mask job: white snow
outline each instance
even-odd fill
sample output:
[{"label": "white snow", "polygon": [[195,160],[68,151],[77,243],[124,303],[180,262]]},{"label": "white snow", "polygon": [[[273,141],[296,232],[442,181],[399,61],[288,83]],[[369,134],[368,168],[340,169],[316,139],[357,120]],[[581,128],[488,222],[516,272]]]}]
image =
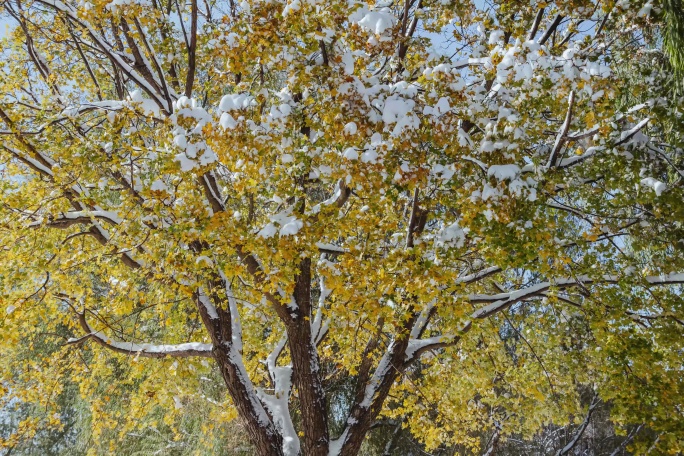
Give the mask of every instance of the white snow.
[{"label": "white snow", "polygon": [[458,248],[463,247],[465,240],[465,234],[464,230],[460,227],[458,221],[457,221],[443,228],[435,237],[435,244],[438,246],[445,246],[451,244]]},{"label": "white snow", "polygon": [[[277,232],[281,236],[296,235],[303,226],[303,221],[298,219],[295,215],[291,215],[292,207],[290,207],[280,212],[269,217],[271,222],[265,225],[256,235],[267,239],[267,238],[273,237]],[[281,226],[279,230],[277,226]]]},{"label": "white snow", "polygon": [[345,73],[345,74],[349,75],[353,74],[354,70],[354,58],[353,54],[349,51],[346,51],[342,56],[342,63]]},{"label": "white snow", "polygon": [[180,163],[181,170],[185,172],[190,171],[197,165],[197,161],[190,159],[185,153],[182,153],[175,155],[174,160]]},{"label": "white snow", "polygon": [[[202,352],[211,352],[212,348],[212,344],[198,343],[194,342],[171,345],[165,344],[161,345],[157,345],[146,343],[123,342],[113,340],[105,335],[102,331],[90,332],[90,336],[99,339],[108,345],[117,349],[134,353],[141,352],[159,354],[167,354],[171,355],[175,352],[179,352],[191,350]],[[73,342],[77,339],[70,339],[69,342]]]},{"label": "white snow", "polygon": [[383,379],[391,367],[391,354],[396,341],[392,340],[388,346],[384,355],[374,372],[372,377],[366,386],[363,399],[359,406],[365,408],[369,408],[376,393]]},{"label": "white snow", "polygon": [[344,133],[348,135],[352,135],[356,134],[357,130],[357,124],[353,122],[349,122],[344,126],[343,131]]},{"label": "white snow", "polygon": [[297,234],[299,230],[303,227],[303,222],[295,217],[290,217],[288,221],[284,224],[280,230],[280,235],[283,236],[293,235]]},{"label": "white snow", "polygon": [[437,299],[435,298],[428,303],[422,310],[419,316],[416,320],[412,328],[410,335],[410,339],[416,339],[419,335],[423,329],[427,322],[430,314],[436,303],[437,303]]},{"label": "white snow", "polygon": [[267,239],[274,236],[278,231],[277,227],[272,223],[269,223],[263,227],[257,234],[257,236]]},{"label": "white snow", "polygon": [[362,19],[357,22],[359,26],[375,34],[380,35],[386,30],[394,26],[396,19],[391,13],[388,8],[384,8],[378,11],[370,11],[365,14]]},{"label": "white snow", "polygon": [[351,160],[357,160],[358,158],[358,153],[355,148],[351,147],[345,150],[343,155],[346,159]]},{"label": "white snow", "polygon": [[198,291],[198,295],[200,303],[204,306],[208,314],[211,319],[219,319],[217,311],[215,307],[209,298],[204,292],[201,286]]},{"label": "white snow", "polygon": [[343,446],[346,441],[349,430],[349,426],[348,424],[343,433],[339,438],[331,440],[329,443],[329,451],[328,456],[338,456],[341,452]]},{"label": "white snow", "polygon": [[406,359],[409,360],[414,356],[415,352],[422,348],[440,343],[447,339],[446,337],[442,336],[436,336],[431,338],[421,339],[411,339],[408,344],[405,354]]},{"label": "white snow", "polygon": [[654,178],[650,177],[646,177],[640,181],[642,186],[650,187],[656,194],[656,196],[661,196],[662,193],[667,190],[667,185],[664,183]]},{"label": "white snow", "polygon": [[521,170],[517,165],[511,164],[507,164],[505,165],[494,165],[490,166],[487,172],[488,177],[494,177],[500,181],[509,180],[513,180],[520,174]]},{"label": "white snow", "polygon": [[262,389],[257,389],[257,393],[261,401],[268,410],[273,418],[274,423],[281,433],[283,437],[283,451],[286,456],[299,456],[300,444],[299,439],[291,419],[289,408],[289,402],[292,385],[292,365],[277,366],[276,363],[278,357],[284,348],[287,342],[287,337],[283,336],[273,350],[267,357],[266,362],[269,374],[274,384],[274,394],[268,394]]},{"label": "white snow", "polygon": [[204,263],[204,265],[209,267],[213,267],[214,263],[208,256],[203,255],[198,257],[197,257],[195,261],[196,264]]},{"label": "white snow", "polygon": [[233,129],[237,126],[237,122],[235,120],[228,112],[224,112],[221,116],[219,122],[220,126],[224,129]]},{"label": "white snow", "polygon": [[235,94],[225,95],[221,100],[219,104],[219,110],[223,112],[227,112],[242,109],[248,107],[252,101],[252,99],[249,95],[245,93]]},{"label": "white snow", "polygon": [[348,251],[336,245],[328,243],[318,242],[317,241],[316,245],[319,249],[341,253],[345,253]]},{"label": "white snow", "polygon": [[160,179],[156,179],[150,186],[150,190],[153,191],[167,191],[169,190],[165,183]]}]

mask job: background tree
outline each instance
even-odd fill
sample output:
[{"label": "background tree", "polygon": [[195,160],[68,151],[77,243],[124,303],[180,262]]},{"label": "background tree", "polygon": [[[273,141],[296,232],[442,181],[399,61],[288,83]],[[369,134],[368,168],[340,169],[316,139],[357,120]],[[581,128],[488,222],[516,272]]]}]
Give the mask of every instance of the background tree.
[{"label": "background tree", "polygon": [[[644,68],[645,77],[630,84],[620,71],[626,61],[653,51],[647,34],[670,19],[653,2],[436,2],[421,0],[392,3],[292,1],[198,2],[3,0],[2,10],[15,26],[4,40],[0,108],[2,166],[0,287],[3,291],[2,379],[7,403],[40,405],[2,441],[9,448],[60,422],[58,399],[74,384],[91,409],[93,451],[107,452],[133,430],[166,428],[180,441],[185,436],[177,418],[188,404],[203,407],[206,432],[238,416],[257,454],[356,455],[371,428],[391,419],[406,427],[428,450],[460,447],[489,454],[514,433],[527,440],[549,425],[577,424],[559,455],[573,450],[601,401],[610,404],[611,420],[626,434],[643,425],[648,431],[629,436],[633,451],[682,451],[682,253],[681,117],[679,99],[662,96],[672,78],[667,67]],[[216,387],[215,366],[228,394],[206,393]],[[614,103],[628,95],[641,99],[633,105]]]}]

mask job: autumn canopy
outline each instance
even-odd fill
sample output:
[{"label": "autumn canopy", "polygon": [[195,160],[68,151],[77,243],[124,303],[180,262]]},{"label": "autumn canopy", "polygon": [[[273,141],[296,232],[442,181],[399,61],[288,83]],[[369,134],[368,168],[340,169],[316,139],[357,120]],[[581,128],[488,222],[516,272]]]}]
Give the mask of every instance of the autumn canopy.
[{"label": "autumn canopy", "polygon": [[113,452],[117,441],[143,429],[164,429],[183,442],[182,416],[191,406],[202,410],[201,432],[209,436],[234,419],[245,432],[251,453],[263,456],[353,456],[373,432],[407,432],[426,452],[458,447],[466,454],[491,454],[512,435],[527,440],[549,426],[575,426],[579,438],[583,421],[599,403],[618,435],[633,434],[623,443],[636,453],[674,454],[684,450],[683,302],[684,264],[684,167],[681,74],[670,41],[681,15],[677,1],[621,1],[286,0],[1,0],[0,15],[7,28],[0,45],[0,385],[2,407],[37,405],[0,443],[12,449],[65,421],[58,399],[67,391],[87,401],[92,455]]}]

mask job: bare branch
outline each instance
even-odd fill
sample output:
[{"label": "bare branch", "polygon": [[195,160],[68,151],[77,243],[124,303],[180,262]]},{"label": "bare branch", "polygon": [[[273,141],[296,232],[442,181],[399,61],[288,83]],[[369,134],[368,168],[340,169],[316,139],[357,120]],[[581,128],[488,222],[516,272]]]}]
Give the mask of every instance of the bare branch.
[{"label": "bare branch", "polygon": [[572,118],[572,111],[574,107],[575,97],[574,91],[570,91],[568,99],[568,108],[565,119],[558,134],[546,167],[549,169],[555,167],[562,146],[566,139],[566,136],[569,129]]},{"label": "bare branch", "polygon": [[557,14],[553,21],[542,37],[540,38],[539,43],[539,44],[543,45],[551,36],[555,31],[560,24],[564,17],[563,15],[559,14]]},{"label": "bare branch", "polygon": [[188,69],[186,79],[185,92],[185,96],[189,98],[192,96],[194,82],[196,69],[196,59],[197,37],[198,7],[197,0],[191,0],[191,20],[190,39],[188,45]]},{"label": "bare branch", "polygon": [[545,8],[540,8],[536,16],[532,27],[529,33],[528,38],[529,40],[533,40],[537,32],[545,11]]}]

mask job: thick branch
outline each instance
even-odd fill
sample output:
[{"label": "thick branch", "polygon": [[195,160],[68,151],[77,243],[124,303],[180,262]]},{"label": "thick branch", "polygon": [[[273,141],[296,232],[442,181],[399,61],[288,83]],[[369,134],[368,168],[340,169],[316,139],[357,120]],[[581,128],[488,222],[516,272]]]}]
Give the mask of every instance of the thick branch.
[{"label": "thick branch", "polygon": [[194,83],[196,68],[197,29],[198,15],[198,5],[197,0],[191,0],[191,22],[190,39],[188,45],[188,70],[186,78],[185,96],[189,98],[191,97]]},{"label": "thick branch", "polygon": [[[200,315],[213,343],[213,355],[221,372],[228,390],[249,435],[251,441],[255,446],[258,454],[279,456],[283,456],[283,440],[281,435],[275,427],[273,422],[269,417],[247,373],[240,353],[233,338],[236,333],[237,315],[231,315],[232,306],[228,305],[228,310],[215,306],[212,300],[218,299],[216,294],[209,296],[200,288],[194,295]],[[212,285],[217,286],[221,283],[219,278]]]},{"label": "thick branch", "polygon": [[536,35],[537,32],[545,11],[545,8],[541,8],[538,12],[536,16],[532,27],[529,33],[528,39],[533,40]]},{"label": "thick branch", "polygon": [[406,366],[405,359],[405,352],[410,339],[410,332],[418,316],[416,313],[412,313],[399,331],[394,340],[390,342],[373,375],[365,386],[364,393],[360,401],[357,399],[347,420],[347,424],[341,436],[331,443],[331,449],[335,447],[340,448],[340,456],[355,456],[359,452],[363,439],[373,422],[380,412],[393,384]]},{"label": "thick branch", "polygon": [[284,322],[287,330],[289,348],[293,365],[294,379],[299,395],[304,435],[303,441],[305,454],[315,456],[326,456],[328,452],[329,433],[328,428],[325,395],[320,374],[317,350],[312,337],[311,326],[311,261],[308,257],[299,263],[299,271],[295,279],[295,285],[294,298],[298,308],[293,312],[294,318],[290,318]]},{"label": "thick branch", "polygon": [[557,14],[552,23],[544,34],[541,38],[539,42],[539,44],[543,45],[551,36],[555,31],[560,24],[564,17],[563,15],[559,14]]}]

